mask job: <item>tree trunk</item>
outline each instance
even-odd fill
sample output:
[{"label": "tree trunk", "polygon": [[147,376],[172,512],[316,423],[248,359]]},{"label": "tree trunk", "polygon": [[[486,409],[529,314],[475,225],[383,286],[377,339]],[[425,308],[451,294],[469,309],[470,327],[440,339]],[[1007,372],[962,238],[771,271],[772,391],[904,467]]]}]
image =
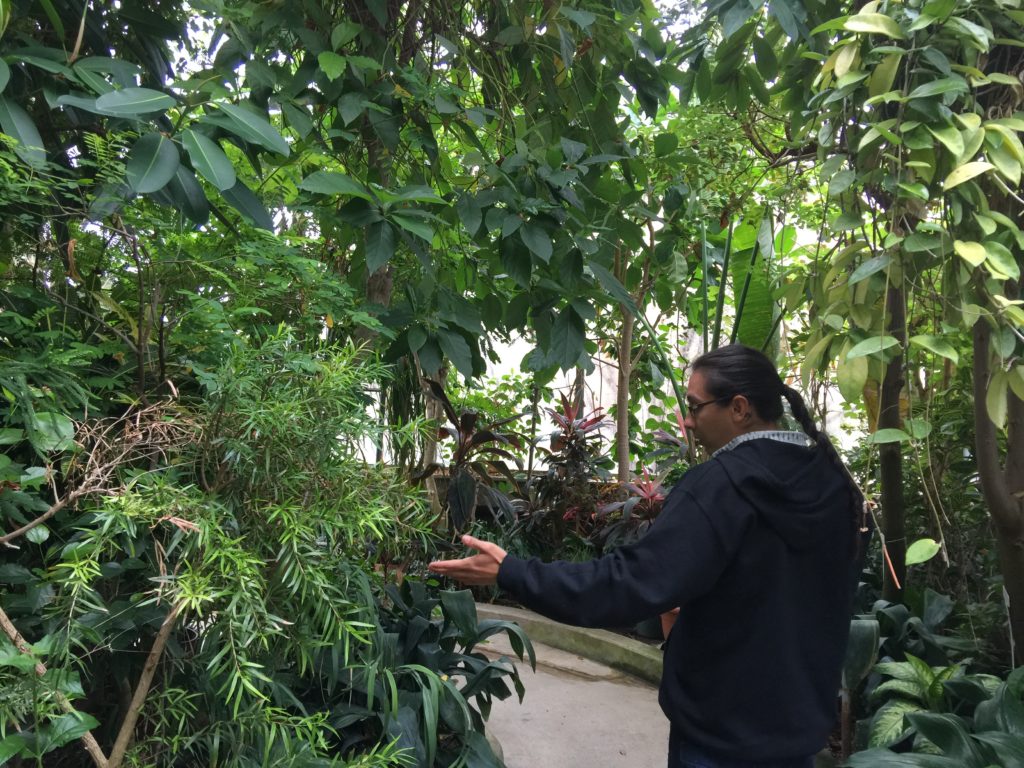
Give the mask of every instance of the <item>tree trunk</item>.
[{"label": "tree trunk", "polygon": [[[906,548],[905,511],[903,495],[903,461],[901,442],[879,444],[881,492],[881,524],[887,555],[883,564],[883,599],[893,602],[902,601],[906,570],[905,561]],[[900,397],[904,384],[903,356],[899,354],[887,365],[880,392],[878,429],[899,429],[901,424]],[[905,298],[902,285],[892,285],[887,294],[887,312],[890,318],[889,329],[891,335],[903,344],[905,340]]]},{"label": "tree trunk", "polygon": [[627,307],[621,305],[622,325],[618,353],[618,372],[616,402],[616,454],[618,470],[618,479],[620,483],[629,482],[631,468],[630,464],[629,399],[630,384],[632,373],[632,349],[635,318]]},{"label": "tree trunk", "polygon": [[991,359],[990,345],[991,329],[983,318],[975,324],[973,331],[974,362],[973,377],[974,413],[977,460],[981,487],[994,527],[999,564],[1009,605],[1009,619],[1014,667],[1024,662],[1024,402],[1015,395],[1012,390],[1008,390],[1008,434],[1005,466],[1000,466],[997,428],[988,415],[986,400],[990,377]]}]

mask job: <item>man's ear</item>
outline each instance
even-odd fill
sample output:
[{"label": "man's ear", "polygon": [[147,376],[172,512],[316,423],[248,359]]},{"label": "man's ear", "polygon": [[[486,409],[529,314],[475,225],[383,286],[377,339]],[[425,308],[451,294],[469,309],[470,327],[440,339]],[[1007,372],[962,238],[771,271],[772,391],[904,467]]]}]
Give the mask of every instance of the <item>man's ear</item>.
[{"label": "man's ear", "polygon": [[748,399],[743,395],[737,395],[732,400],[730,404],[731,414],[734,422],[742,424],[749,421],[753,418],[753,410]]}]

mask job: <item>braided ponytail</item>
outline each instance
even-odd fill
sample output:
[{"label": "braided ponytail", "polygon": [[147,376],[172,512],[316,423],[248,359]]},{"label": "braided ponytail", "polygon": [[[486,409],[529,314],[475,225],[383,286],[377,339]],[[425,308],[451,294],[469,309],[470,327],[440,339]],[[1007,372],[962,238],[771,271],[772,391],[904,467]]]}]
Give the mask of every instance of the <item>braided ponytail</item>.
[{"label": "braided ponytail", "polygon": [[800,393],[788,385],[782,384],[782,396],[788,403],[793,416],[807,435],[813,439],[816,445],[846,477],[850,492],[850,504],[851,520],[857,545],[854,551],[854,557],[858,558],[861,554],[862,538],[861,533],[865,532],[865,497],[850,473],[838,452],[826,434],[818,429]]}]

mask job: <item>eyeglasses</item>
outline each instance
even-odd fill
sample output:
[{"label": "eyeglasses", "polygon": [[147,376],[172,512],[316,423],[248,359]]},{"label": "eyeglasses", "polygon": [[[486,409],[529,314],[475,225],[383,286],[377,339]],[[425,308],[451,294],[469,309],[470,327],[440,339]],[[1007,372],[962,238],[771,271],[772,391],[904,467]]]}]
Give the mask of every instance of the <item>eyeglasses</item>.
[{"label": "eyeglasses", "polygon": [[728,396],[724,397],[721,397],[697,403],[688,404],[689,412],[695,419],[701,408],[710,404],[728,401],[731,401],[736,396]]}]

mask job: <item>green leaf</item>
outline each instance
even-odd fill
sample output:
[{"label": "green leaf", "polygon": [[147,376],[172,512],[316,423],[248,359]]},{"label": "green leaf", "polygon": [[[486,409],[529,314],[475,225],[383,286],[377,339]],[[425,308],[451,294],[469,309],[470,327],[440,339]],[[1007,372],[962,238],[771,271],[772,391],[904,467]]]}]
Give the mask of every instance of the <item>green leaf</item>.
[{"label": "green leaf", "polygon": [[575,164],[581,159],[586,150],[586,144],[562,137],[560,141],[560,145],[565,162],[569,164]]},{"label": "green leaf", "polygon": [[841,394],[847,402],[859,402],[863,396],[863,391],[867,381],[869,370],[869,362],[866,356],[856,357],[851,359],[842,354],[837,363],[837,379]]},{"label": "green leaf", "polygon": [[969,264],[973,267],[977,267],[984,263],[987,257],[987,253],[985,247],[980,243],[972,241],[968,241],[954,240],[954,251]]},{"label": "green leaf", "polygon": [[928,420],[913,418],[907,418],[904,422],[904,428],[913,439],[923,439],[929,436],[932,431],[932,425]]},{"label": "green leaf", "polygon": [[903,53],[892,53],[885,56],[872,72],[868,84],[868,92],[870,98],[891,91],[903,56]]},{"label": "green leaf", "polygon": [[2,59],[0,59],[0,93],[2,93],[9,81],[10,77],[10,72],[9,65]]},{"label": "green leaf", "polygon": [[997,370],[992,376],[989,382],[986,397],[986,409],[989,417],[994,424],[1001,429],[1006,425],[1008,405],[1008,377],[1004,370]]},{"label": "green leaf", "polygon": [[343,21],[335,26],[331,34],[331,45],[336,50],[341,48],[356,38],[361,33],[363,29],[362,25],[347,21]]},{"label": "green leaf", "polygon": [[179,166],[174,176],[170,181],[164,191],[168,194],[175,207],[185,214],[185,216],[195,223],[202,225],[208,222],[210,209],[209,202],[202,188],[193,172],[184,166]]},{"label": "green leaf", "polygon": [[926,126],[927,130],[947,148],[953,156],[954,160],[959,158],[963,155],[965,147],[962,135],[953,125],[948,124],[936,127],[930,126]]},{"label": "green leaf", "polygon": [[923,711],[923,706],[901,699],[893,699],[880,708],[872,720],[869,739],[869,746],[887,746],[899,740],[908,730],[904,724],[904,717],[909,714]]},{"label": "green leaf", "polygon": [[347,58],[331,51],[323,51],[318,54],[317,60],[320,68],[325,74],[330,81],[334,81],[343,75],[347,66]]},{"label": "green leaf", "polygon": [[444,329],[438,329],[437,338],[443,353],[455,366],[458,371],[469,380],[474,376],[472,351],[467,341],[460,333]]},{"label": "green leaf", "polygon": [[575,9],[565,5],[561,5],[558,9],[559,13],[572,21],[584,30],[588,30],[592,24],[596,21],[596,15],[592,12]]},{"label": "green leaf", "polygon": [[43,141],[34,123],[27,113],[18,105],[0,96],[0,129],[6,134],[17,140],[14,151],[21,160],[34,168],[41,168],[46,166],[46,154]]},{"label": "green leaf", "polygon": [[993,275],[999,279],[1010,279],[1017,280],[1020,276],[1020,269],[1011,251],[1005,246],[995,240],[987,240],[983,243],[986,254],[986,260],[985,265]]},{"label": "green leaf", "polygon": [[552,364],[557,364],[563,370],[568,370],[575,367],[581,355],[584,351],[585,333],[585,327],[583,321],[572,307],[567,307],[558,316],[552,326],[549,359]]},{"label": "green leaf", "polygon": [[234,168],[227,156],[216,142],[201,133],[188,129],[182,133],[182,143],[195,169],[218,190],[222,191],[233,187],[237,180]]},{"label": "green leaf", "polygon": [[843,28],[849,31],[854,32],[884,35],[896,39],[904,39],[904,35],[897,22],[892,18],[880,13],[864,13],[851,16],[843,23]]},{"label": "green leaf", "polygon": [[520,229],[520,237],[529,250],[546,263],[550,261],[553,251],[552,243],[549,235],[541,225],[532,220],[524,223]]},{"label": "green leaf", "polygon": [[604,266],[595,262],[589,262],[587,266],[605,291],[635,315],[639,312],[636,303],[628,291],[616,277]]},{"label": "green leaf", "polygon": [[242,138],[247,140],[251,137],[256,140],[250,143],[257,143],[269,150],[287,157],[290,153],[290,147],[284,138],[263,116],[252,109],[229,103],[219,103],[215,105],[223,111],[242,132]]},{"label": "green leaf", "polygon": [[322,194],[337,195],[347,195],[363,199],[372,202],[374,198],[367,188],[357,180],[343,173],[328,171],[317,171],[307,177],[298,185],[300,189]]},{"label": "green leaf", "polygon": [[371,224],[366,230],[366,260],[368,273],[372,274],[388,263],[395,253],[395,231],[393,225],[386,221],[378,221]]},{"label": "green leaf", "polygon": [[99,722],[93,716],[80,712],[76,712],[63,715],[51,721],[45,728],[42,735],[49,743],[50,749],[55,749],[66,745],[80,738],[93,728],[99,726]]},{"label": "green leaf", "polygon": [[1015,366],[1008,374],[1008,381],[1009,387],[1019,400],[1024,401],[1024,363]]},{"label": "green leaf", "polygon": [[887,268],[891,262],[891,255],[886,253],[870,259],[860,264],[850,277],[848,284],[850,286],[855,285],[870,276],[878,272]]},{"label": "green leaf", "polygon": [[459,591],[446,591],[439,593],[444,615],[451,620],[459,630],[463,638],[474,638],[478,631],[478,622],[474,599],[471,591],[467,590]]},{"label": "green leaf", "polygon": [[242,181],[236,181],[235,185],[229,189],[222,191],[223,197],[246,219],[256,226],[272,232],[274,228],[273,220],[269,213],[260,200]]},{"label": "green leaf", "polygon": [[873,433],[868,437],[867,442],[874,444],[882,444],[902,442],[910,442],[911,436],[901,429],[889,428],[880,429]]},{"label": "green leaf", "polygon": [[668,155],[675,151],[679,144],[679,140],[677,134],[665,132],[658,135],[654,141],[655,157],[663,157]]},{"label": "green leaf", "polygon": [[960,166],[955,169],[948,175],[944,181],[944,189],[947,191],[994,168],[991,163],[980,161],[973,161]]},{"label": "green leaf", "polygon": [[175,98],[165,93],[151,89],[138,87],[129,87],[103,94],[96,99],[96,108],[107,114],[120,117],[131,117],[163,111],[175,106],[178,102]]},{"label": "green leaf", "polygon": [[941,550],[941,545],[933,539],[929,538],[922,538],[912,543],[906,550],[905,560],[906,566],[914,565],[926,562],[934,557]]},{"label": "green leaf", "polygon": [[474,195],[467,193],[463,193],[456,203],[456,210],[463,225],[467,233],[471,238],[479,231],[483,218],[482,210],[479,203]]},{"label": "green leaf", "polygon": [[884,335],[879,337],[874,337],[866,339],[854,345],[847,355],[847,359],[854,358],[866,355],[877,355],[899,345],[899,341],[893,337]]},{"label": "green leaf", "polygon": [[41,524],[32,528],[25,533],[25,538],[29,541],[35,544],[42,544],[50,538],[50,529],[46,526]]},{"label": "green leaf", "polygon": [[910,344],[921,347],[933,353],[950,360],[956,365],[959,361],[959,356],[957,351],[949,342],[942,338],[934,335],[921,334],[910,337],[909,340]]},{"label": "green leaf", "polygon": [[46,453],[66,450],[72,447],[75,430],[73,421],[63,414],[48,412],[36,412],[32,418],[32,427],[30,431],[30,441],[35,449],[41,453]]},{"label": "green leaf", "polygon": [[162,189],[176,173],[180,162],[178,151],[174,144],[161,133],[152,132],[143,136],[133,145],[128,154],[126,166],[126,181],[135,193],[146,194]]},{"label": "green leaf", "polygon": [[[25,737],[17,733],[9,733],[0,743],[0,765],[5,764],[10,758],[19,754],[26,745]],[[2,32],[2,26],[0,26],[0,32]]]},{"label": "green leaf", "polygon": [[849,690],[855,689],[871,670],[876,660],[880,635],[879,622],[875,619],[855,619],[850,622],[849,638],[843,664],[842,679],[842,688]]},{"label": "green leaf", "polygon": [[952,76],[942,78],[925,83],[917,87],[911,91],[907,99],[926,98],[953,92],[960,93],[967,93],[970,87],[964,78],[957,75],[950,75]]},{"label": "green leaf", "polygon": [[433,228],[428,224],[415,218],[399,213],[394,213],[389,219],[402,228],[422,239],[428,244],[432,244],[435,234]]},{"label": "green leaf", "polygon": [[963,765],[985,765],[989,762],[983,758],[978,748],[973,742],[967,729],[961,719],[951,714],[926,712],[928,713],[909,713],[907,719],[917,732],[934,744],[948,757]]}]

